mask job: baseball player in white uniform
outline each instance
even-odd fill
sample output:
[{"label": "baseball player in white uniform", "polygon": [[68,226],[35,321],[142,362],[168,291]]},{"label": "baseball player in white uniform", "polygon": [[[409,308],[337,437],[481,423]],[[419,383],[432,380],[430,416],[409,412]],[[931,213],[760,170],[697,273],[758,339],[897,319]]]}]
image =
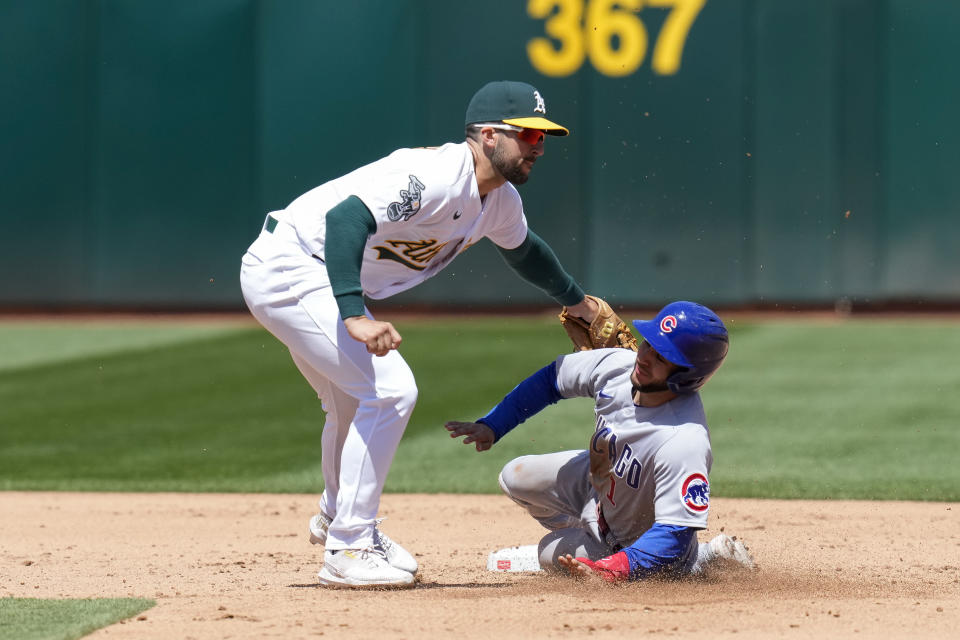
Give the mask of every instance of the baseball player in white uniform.
[{"label": "baseball player in white uniform", "polygon": [[539,561],[543,568],[564,568],[577,575],[596,575],[608,581],[634,580],[654,575],[686,575],[699,572],[714,558],[725,558],[753,566],[744,544],[722,533],[707,544],[698,544],[696,531],[706,528],[709,508],[709,475],[712,463],[710,436],[698,390],[721,365],[728,351],[728,334],[720,318],[705,306],[681,300],[668,305],[651,321],[633,321],[643,338],[638,352],[619,348],[584,351],[562,356],[525,380],[484,417],[473,423],[449,422],[446,426],[452,437],[461,437],[483,452],[529,416],[564,398],[589,397],[595,401],[596,427],[586,450],[519,457],[505,465],[499,477],[501,489],[550,531],[539,543]]},{"label": "baseball player in white uniform", "polygon": [[325,544],[324,565],[318,576],[322,584],[348,587],[413,585],[418,567],[414,557],[378,529],[377,513],[386,475],[418,395],[413,373],[397,351],[402,338],[391,323],[374,319],[362,297],[382,299],[406,290],[433,276],[471,245],[488,237],[515,271],[579,316],[592,321],[598,308],[563,269],[550,247],[529,229],[515,184],[523,184],[544,151],[544,135],[567,135],[569,130],[547,119],[545,102],[536,88],[521,82],[503,81],[486,84],[472,98],[466,112],[466,141],[437,148],[403,149],[303,194],[283,210],[269,213],[261,233],[242,258],[241,285],[246,304],[258,321],[288,347],[295,363],[321,399],[326,416],[322,437],[322,470],[325,485],[319,513],[310,520],[311,542]]}]

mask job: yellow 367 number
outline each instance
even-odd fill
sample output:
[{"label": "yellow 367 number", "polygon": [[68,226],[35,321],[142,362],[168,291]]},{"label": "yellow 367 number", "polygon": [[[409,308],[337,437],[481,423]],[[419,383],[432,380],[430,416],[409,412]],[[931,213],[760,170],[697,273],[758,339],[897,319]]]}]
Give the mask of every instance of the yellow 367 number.
[{"label": "yellow 367 number", "polygon": [[684,45],[690,29],[706,0],[528,0],[527,13],[532,19],[545,20],[544,31],[549,38],[536,37],[527,44],[528,56],[533,66],[544,75],[558,77],[570,75],[578,71],[587,56],[596,70],[604,75],[618,77],[632,74],[642,65],[647,53],[649,38],[646,27],[638,15],[643,6],[670,9],[654,45],[651,66],[658,75],[673,75],[679,70]]}]

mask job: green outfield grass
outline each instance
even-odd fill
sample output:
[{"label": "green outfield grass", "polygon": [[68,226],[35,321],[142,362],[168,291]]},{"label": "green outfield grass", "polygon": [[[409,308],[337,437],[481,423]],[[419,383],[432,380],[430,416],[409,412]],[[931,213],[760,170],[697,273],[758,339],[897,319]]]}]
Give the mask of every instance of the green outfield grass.
[{"label": "green outfield grass", "polygon": [[99,599],[74,599],[52,600],[17,598],[0,598],[0,640],[74,640],[113,623],[133,616],[155,605],[155,601],[139,598]]},{"label": "green outfield grass", "polygon": [[[141,326],[88,323],[79,326],[0,324],[0,489],[55,490],[315,492],[321,488],[319,456],[322,415],[320,404],[280,344],[264,330],[236,325],[148,323]],[[960,370],[953,361],[960,348],[960,325],[947,320],[731,321],[732,355],[703,392],[714,443],[713,495],[734,497],[903,499],[957,501],[960,497],[960,471],[954,460],[960,448]],[[568,349],[566,338],[551,316],[395,322],[404,337],[402,352],[417,376],[421,396],[386,483],[388,492],[497,492],[496,476],[503,464],[515,455],[584,447],[594,426],[589,400],[564,400],[512,432],[491,451],[480,454],[447,436],[442,423],[479,417],[520,380]]]}]

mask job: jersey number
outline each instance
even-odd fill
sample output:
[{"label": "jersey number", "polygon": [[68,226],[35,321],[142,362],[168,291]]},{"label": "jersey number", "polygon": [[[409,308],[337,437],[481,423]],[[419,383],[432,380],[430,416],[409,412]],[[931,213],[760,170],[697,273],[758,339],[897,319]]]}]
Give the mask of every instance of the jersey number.
[{"label": "jersey number", "polygon": [[614,495],[616,483],[614,477],[610,476],[610,488],[608,493],[606,497],[610,501],[613,506],[616,506],[616,503],[614,499]]}]

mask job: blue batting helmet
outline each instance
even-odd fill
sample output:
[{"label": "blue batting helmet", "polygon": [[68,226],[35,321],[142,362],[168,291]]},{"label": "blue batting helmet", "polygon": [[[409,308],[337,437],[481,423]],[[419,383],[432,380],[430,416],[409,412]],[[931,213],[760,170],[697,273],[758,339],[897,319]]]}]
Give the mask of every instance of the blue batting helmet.
[{"label": "blue batting helmet", "polygon": [[683,368],[667,378],[668,389],[678,394],[695,392],[718,370],[727,354],[729,343],[727,330],[718,316],[704,305],[686,301],[679,301],[666,305],[652,321],[633,320],[633,324],[645,340],[664,358]]}]

